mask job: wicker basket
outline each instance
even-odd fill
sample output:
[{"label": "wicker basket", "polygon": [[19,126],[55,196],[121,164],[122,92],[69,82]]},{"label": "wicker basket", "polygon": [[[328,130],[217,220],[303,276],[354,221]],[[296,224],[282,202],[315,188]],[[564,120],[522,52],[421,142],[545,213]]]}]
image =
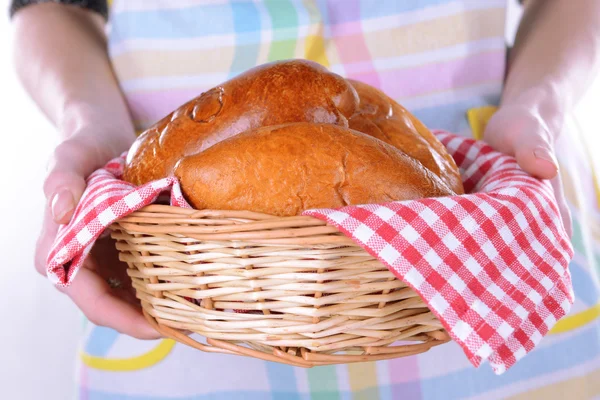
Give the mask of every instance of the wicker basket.
[{"label": "wicker basket", "polygon": [[[150,205],[111,225],[121,260],[128,264],[128,270],[147,319],[163,335],[204,351],[242,355],[304,367],[334,364],[382,360],[418,354],[450,340],[441,324],[418,295],[397,278],[380,262],[334,228],[313,217],[278,217],[248,212],[216,211],[199,211],[162,205]],[[201,335],[202,341],[196,341],[192,332]]]}]

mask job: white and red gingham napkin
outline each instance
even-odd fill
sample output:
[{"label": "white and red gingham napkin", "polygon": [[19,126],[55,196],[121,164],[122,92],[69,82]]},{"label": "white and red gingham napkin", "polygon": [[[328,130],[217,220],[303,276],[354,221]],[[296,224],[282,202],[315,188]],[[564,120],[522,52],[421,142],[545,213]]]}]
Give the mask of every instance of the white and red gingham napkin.
[{"label": "white and red gingham napkin", "polygon": [[[436,135],[444,144],[459,166],[467,195],[396,202],[379,205],[350,206],[340,209],[308,210],[305,214],[324,220],[351,238],[386,265],[396,276],[416,290],[440,320],[453,339],[459,344],[472,364],[478,367],[483,360],[488,360],[496,373],[501,374],[535,347],[557,321],[569,311],[574,299],[568,266],[573,250],[563,226],[550,184],[531,177],[521,170],[514,159],[497,152],[483,142],[464,138],[436,130]],[[112,161],[89,177],[87,188],[70,224],[61,228],[48,259],[48,277],[58,285],[67,285],[72,282],[95,241],[112,222],[155,201],[161,193],[170,192],[172,206],[189,207],[175,178],[167,178],[136,187],[120,180],[124,162],[123,156]]]}]

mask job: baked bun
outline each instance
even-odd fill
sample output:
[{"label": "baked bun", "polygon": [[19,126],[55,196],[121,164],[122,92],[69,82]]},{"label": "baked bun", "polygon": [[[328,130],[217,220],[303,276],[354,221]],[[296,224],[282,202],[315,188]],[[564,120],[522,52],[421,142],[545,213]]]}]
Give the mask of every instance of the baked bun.
[{"label": "baked bun", "polygon": [[272,62],[252,69],[204,93],[183,105],[140,135],[128,153],[123,179],[139,185],[175,174],[180,179],[184,194],[195,208],[210,208],[258,211],[278,215],[295,215],[308,208],[341,206],[362,203],[375,203],[463,193],[462,183],[455,163],[444,147],[424,125],[404,108],[379,90],[361,82],[344,79],[316,63],[302,60]]},{"label": "baked bun", "polygon": [[440,177],[455,193],[460,194],[464,193],[461,177],[453,158],[448,153],[440,141],[413,115],[395,101],[379,90],[367,84],[353,80],[348,80],[353,86],[357,92],[360,102],[358,111],[349,120],[349,127],[377,138],[396,147],[419,161],[432,172]]},{"label": "baked bun", "polygon": [[183,159],[176,168],[175,173],[181,184],[185,195],[196,209],[248,210],[282,216],[296,215],[307,209],[338,207],[354,204],[383,203],[398,200],[405,200],[452,195],[453,191],[438,177],[416,160],[390,145],[372,137],[341,126],[303,122],[264,127],[243,133],[221,142],[202,152]]},{"label": "baked bun", "polygon": [[252,69],[202,94],[179,108],[140,135],[128,154],[124,176],[125,180],[139,185],[171,175],[178,160],[202,151],[218,142],[240,133],[260,127],[295,122],[325,123],[348,126],[348,120],[357,110],[359,100],[353,87],[344,79],[316,63],[302,60],[292,60],[269,63]]}]

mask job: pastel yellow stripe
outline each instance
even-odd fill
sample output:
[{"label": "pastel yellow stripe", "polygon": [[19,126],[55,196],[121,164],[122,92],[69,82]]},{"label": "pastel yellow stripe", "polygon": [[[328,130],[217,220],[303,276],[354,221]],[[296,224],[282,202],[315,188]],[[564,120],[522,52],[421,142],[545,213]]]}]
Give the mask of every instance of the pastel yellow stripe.
[{"label": "pastel yellow stripe", "polygon": [[600,303],[599,303],[583,311],[576,314],[565,317],[557,322],[553,328],[549,333],[552,334],[558,334],[563,333],[577,329],[592,322],[597,319],[600,315]]},{"label": "pastel yellow stripe", "polygon": [[570,170],[560,163],[559,164],[559,171],[563,187],[563,192],[568,203],[575,209],[580,210],[581,208],[581,192],[578,192],[575,186],[574,181],[572,177],[572,171]]},{"label": "pastel yellow stripe", "polygon": [[377,391],[378,384],[377,377],[376,363],[372,362],[365,363],[348,364],[349,383],[351,388],[352,393],[354,393],[353,399],[360,400],[369,400],[375,398],[379,398],[378,394],[373,391]]},{"label": "pastel yellow stripe", "polygon": [[396,28],[377,31],[365,32],[365,39],[371,55],[374,59],[383,59],[403,56],[436,50],[451,46],[493,37],[504,38],[504,24],[505,20],[504,9],[485,9],[464,12],[459,14],[403,26]]},{"label": "pastel yellow stripe", "polygon": [[234,48],[228,45],[223,47],[208,49],[176,50],[134,50],[114,56],[112,62],[119,79],[123,81],[126,80],[152,77],[197,76],[205,74],[220,74],[228,70],[233,61],[234,53]]},{"label": "pastel yellow stripe", "polygon": [[[594,147],[587,145],[583,147],[586,149],[586,154],[589,162],[588,163],[591,171],[591,175],[593,180],[593,184],[595,189],[596,205],[597,208],[600,209],[600,176],[596,172],[596,166],[600,164],[595,164],[595,159],[592,155],[590,148]],[[578,127],[580,132],[580,137],[584,137],[583,138],[585,144],[589,139],[583,134],[581,126],[578,123]]]},{"label": "pastel yellow stripe", "polygon": [[592,176],[594,180],[594,187],[595,187],[597,207],[600,209],[600,176],[597,175],[595,170],[592,166]]},{"label": "pastel yellow stripe", "polygon": [[310,32],[305,39],[304,58],[319,63],[324,66],[329,68],[331,65],[326,53],[326,49],[324,37],[324,27],[320,13],[320,12],[314,0],[304,0],[304,5],[309,15],[311,26],[309,30]]},{"label": "pastel yellow stripe", "polygon": [[176,342],[170,339],[163,339],[157,346],[148,352],[140,356],[130,358],[114,359],[92,356],[83,352],[80,353],[80,358],[85,365],[91,368],[102,370],[115,372],[141,370],[152,366],[163,360],[172,350]]},{"label": "pastel yellow stripe", "polygon": [[596,161],[599,159],[593,156],[591,149],[593,149],[592,143],[589,143],[590,140],[588,136],[590,134],[585,134],[580,122],[576,115],[570,120],[573,122],[576,128],[578,135],[579,139],[583,142],[583,148],[588,160],[588,165],[590,169],[596,200],[595,206],[600,210],[600,176],[597,172],[600,167],[600,163]]},{"label": "pastel yellow stripe", "polygon": [[600,395],[600,368],[585,375],[569,379],[561,382],[550,384],[538,389],[536,389],[510,397],[504,398],[507,400],[559,400],[567,399],[571,400],[582,399],[590,399]]},{"label": "pastel yellow stripe", "polygon": [[325,46],[323,37],[315,35],[313,36],[307,36],[305,43],[305,58],[312,61],[316,62],[324,66],[329,68],[330,64],[325,51]]},{"label": "pastel yellow stripe", "polygon": [[473,108],[467,111],[467,118],[470,126],[473,133],[473,137],[477,140],[482,140],[486,125],[498,108],[495,106],[485,106],[481,107]]}]

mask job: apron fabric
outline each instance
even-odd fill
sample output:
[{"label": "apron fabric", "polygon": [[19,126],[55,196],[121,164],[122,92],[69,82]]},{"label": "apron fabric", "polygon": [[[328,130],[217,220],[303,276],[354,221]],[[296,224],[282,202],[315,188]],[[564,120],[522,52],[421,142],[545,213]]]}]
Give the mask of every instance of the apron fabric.
[{"label": "apron fabric", "polygon": [[[361,80],[379,88],[409,109],[428,126],[479,138],[486,122],[499,102],[505,66],[505,26],[506,0],[415,0],[405,1],[361,0],[117,0],[112,3],[109,30],[109,53],[137,128],[143,130],[191,98],[256,65],[280,59],[303,58],[316,61],[345,77]],[[560,321],[539,347],[502,376],[495,376],[489,367],[474,369],[456,344],[450,343],[420,355],[387,361],[304,369],[237,356],[203,353],[170,340],[140,341],[86,322],[78,365],[77,394],[80,399],[370,399],[428,400],[433,399],[589,399],[600,395],[600,286],[598,278],[600,263],[600,198],[591,165],[590,155],[577,128],[570,122],[557,144],[566,196],[573,215],[575,256],[570,266],[576,298],[571,313]]]}]

